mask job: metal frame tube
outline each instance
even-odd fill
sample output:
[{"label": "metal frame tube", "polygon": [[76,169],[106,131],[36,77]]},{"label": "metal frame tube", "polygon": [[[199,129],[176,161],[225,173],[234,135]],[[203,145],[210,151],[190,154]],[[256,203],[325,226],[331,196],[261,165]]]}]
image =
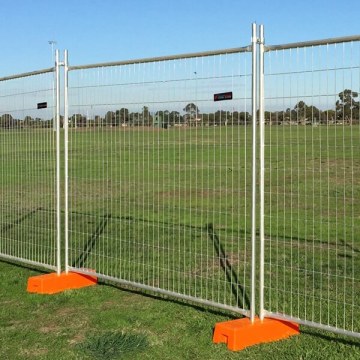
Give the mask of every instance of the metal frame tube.
[{"label": "metal frame tube", "polygon": [[283,50],[288,49],[299,48],[310,47],[314,46],[327,45],[341,43],[356,41],[360,41],[360,35],[356,35],[352,36],[348,36],[344,37],[332,38],[320,40],[309,41],[303,42],[298,42],[285,44],[275,45],[266,46],[265,51]]},{"label": "metal frame tube", "polygon": [[0,254],[0,260],[8,261],[9,262],[13,263],[24,264],[50,270],[57,271],[57,266],[55,266],[39,262],[23,258],[21,258],[14,256],[1,253]]},{"label": "metal frame tube", "polygon": [[130,60],[110,62],[93,64],[73,66],[69,66],[69,71],[74,70],[86,69],[102,67],[106,67],[126,65],[146,63],[153,62],[174,60],[181,59],[186,59],[190,58],[212,56],[226,54],[239,53],[244,52],[248,52],[252,51],[252,46],[247,46],[245,47],[231,48],[227,49],[201,52],[181,54],[175,55],[156,57],[144,58]]},{"label": "metal frame tube", "polygon": [[50,67],[52,68],[48,68],[40,70],[29,72],[19,74],[3,77],[0,78],[0,82],[5,81],[21,78],[48,73],[53,72],[55,71],[55,67]]},{"label": "metal frame tube", "polygon": [[298,323],[298,324],[308,326],[310,327],[328,331],[339,334],[349,336],[360,339],[360,333],[354,332],[347,330],[345,330],[332,326],[306,320],[302,320],[302,319],[277,313],[276,312],[264,311],[264,316],[270,318]]},{"label": "metal frame tube", "polygon": [[66,274],[68,273],[69,261],[69,218],[68,190],[68,128],[68,52],[66,49],[64,52],[64,126],[64,187],[64,231],[65,241],[64,245],[65,249],[65,270]]},{"label": "metal frame tube", "polygon": [[56,116],[54,120],[56,123],[56,233],[57,231],[56,240],[56,247],[57,245],[56,254],[56,262],[57,274],[61,274],[61,198],[60,200],[61,192],[60,187],[61,183],[60,162],[60,124],[60,69],[59,54],[59,50],[56,50],[55,55],[56,89]]},{"label": "metal frame tube", "polygon": [[252,252],[251,257],[251,292],[250,315],[250,319],[253,323],[255,319],[255,297],[256,275],[256,159],[256,151],[257,143],[256,138],[257,118],[256,113],[257,109],[257,100],[256,102],[257,94],[257,50],[256,52],[257,44],[257,26],[254,22],[252,25],[252,92],[252,122],[253,120],[252,129],[252,207],[251,240],[252,244],[251,249]]},{"label": "metal frame tube", "polygon": [[259,304],[260,308],[259,313],[260,320],[264,319],[264,247],[264,178],[265,166],[264,162],[265,160],[264,156],[265,136],[264,109],[264,29],[263,25],[260,25],[259,32],[259,110],[260,150],[260,186],[259,190],[260,202],[260,261],[259,277],[260,275],[259,284]]},{"label": "metal frame tube", "polygon": [[249,317],[250,313],[249,311],[241,309],[237,307],[227,305],[203,299],[167,290],[131,281],[125,280],[118,278],[90,271],[83,269],[76,268],[69,266],[69,271],[73,271],[79,273],[92,276],[95,276],[101,279],[118,283],[127,286],[129,286],[148,291],[152,291],[162,295],[166,295],[200,304],[234,312]]}]

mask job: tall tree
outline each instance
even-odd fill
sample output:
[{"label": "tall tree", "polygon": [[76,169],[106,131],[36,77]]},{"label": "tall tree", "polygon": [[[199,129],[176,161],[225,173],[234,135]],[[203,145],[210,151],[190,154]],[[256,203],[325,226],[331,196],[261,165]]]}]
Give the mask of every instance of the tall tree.
[{"label": "tall tree", "polygon": [[177,111],[171,111],[169,114],[169,123],[172,125],[181,123],[181,117],[179,112]]},{"label": "tall tree", "polygon": [[294,109],[296,112],[297,120],[300,121],[300,122],[305,120],[306,118],[306,110],[307,106],[304,101],[300,101],[295,105]]},{"label": "tall tree", "polygon": [[11,114],[3,114],[0,118],[0,127],[9,129],[15,127],[16,121],[12,116]]},{"label": "tall tree", "polygon": [[148,126],[151,125],[152,119],[151,120],[151,115],[148,107],[147,106],[143,106],[142,112],[143,124],[144,126]]},{"label": "tall tree", "polygon": [[340,100],[336,101],[336,116],[337,120],[341,120],[350,121],[354,119],[359,119],[359,101],[356,101],[359,95],[358,93],[349,89],[346,89],[338,94]]},{"label": "tall tree", "polygon": [[190,125],[192,125],[196,120],[200,111],[198,107],[193,103],[188,103],[183,110],[186,113],[184,117],[186,123],[187,123]]},{"label": "tall tree", "polygon": [[112,126],[116,125],[115,116],[115,112],[111,111],[108,111],[105,115],[105,124],[108,125]]},{"label": "tall tree", "polygon": [[129,120],[129,110],[126,108],[122,108],[118,110],[116,110],[115,115],[116,123],[119,124],[128,124]]}]

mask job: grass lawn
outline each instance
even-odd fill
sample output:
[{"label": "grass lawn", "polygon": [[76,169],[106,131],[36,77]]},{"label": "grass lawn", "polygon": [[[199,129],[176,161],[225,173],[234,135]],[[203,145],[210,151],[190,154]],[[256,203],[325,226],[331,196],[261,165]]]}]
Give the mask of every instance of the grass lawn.
[{"label": "grass lawn", "polygon": [[[358,359],[360,355],[359,341],[325,332],[303,327],[301,335],[279,342],[252,347],[240,352],[229,352],[223,344],[215,345],[211,343],[213,327],[216,322],[230,319],[231,315],[147,294],[121,289],[106,284],[49,296],[26,293],[26,281],[29,276],[38,275],[36,271],[0,262],[1,289],[0,294],[0,346],[2,359],[102,359],[110,358],[123,359],[282,359]],[[109,333],[132,335],[145,340],[142,347],[134,347],[114,357],[107,357],[106,346],[99,340],[110,337]],[[98,345],[99,350],[94,358],[88,350],[89,343]]]},{"label": "grass lawn", "polygon": [[[76,268],[90,268],[105,276],[119,278],[226,305],[248,309],[250,292],[251,176],[251,127],[239,126],[165,130],[143,129],[79,129],[70,131],[70,265]],[[360,168],[359,127],[342,126],[316,127],[275,126],[266,128],[265,209],[265,309],[360,332],[359,305],[360,285],[359,270]],[[25,294],[26,278],[35,271],[0,263],[2,282],[1,301],[2,349],[7,358],[86,358],[95,349],[88,344],[95,343],[98,350],[110,342],[131,342],[138,350],[125,352],[122,358],[177,359],[279,359],[284,358],[313,359],[360,358],[359,341],[304,327],[301,336],[277,343],[255,347],[236,354],[228,352],[223,345],[211,345],[213,324],[230,318],[232,313],[221,313],[176,301],[118,289],[113,286],[99,286],[49,297]],[[0,132],[0,168],[1,252],[49,264],[55,262],[54,175],[54,134],[47,130]]]}]

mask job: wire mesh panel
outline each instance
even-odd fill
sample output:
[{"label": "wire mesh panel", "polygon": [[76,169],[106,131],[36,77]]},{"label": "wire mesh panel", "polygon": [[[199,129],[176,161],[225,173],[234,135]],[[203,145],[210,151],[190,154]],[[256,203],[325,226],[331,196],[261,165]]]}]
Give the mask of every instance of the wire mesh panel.
[{"label": "wire mesh panel", "polygon": [[51,69],[33,73],[0,79],[0,230],[0,257],[44,266],[50,268],[55,268],[56,261],[55,182],[56,167],[55,162],[55,133],[53,129],[54,107],[54,73]]},{"label": "wire mesh panel", "polygon": [[[250,272],[251,198],[251,54],[244,49],[228,53],[180,58],[151,60],[69,68],[69,268],[82,271],[95,270],[100,277],[237,311],[247,314],[249,307]],[[214,101],[214,95],[228,93],[215,98],[225,101]]]},{"label": "wire mesh panel", "polygon": [[265,275],[264,299],[265,315],[293,319],[299,322],[359,337],[360,289],[360,128],[359,124],[360,60],[360,38],[356,41],[300,47],[270,47],[265,55],[265,195],[264,235]]}]

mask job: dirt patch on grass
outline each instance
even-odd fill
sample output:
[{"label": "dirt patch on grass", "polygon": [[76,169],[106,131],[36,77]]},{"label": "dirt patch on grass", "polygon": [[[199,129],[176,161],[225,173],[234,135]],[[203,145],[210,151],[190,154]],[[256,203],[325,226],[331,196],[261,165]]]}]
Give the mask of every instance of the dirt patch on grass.
[{"label": "dirt patch on grass", "polygon": [[64,307],[56,311],[56,316],[63,317],[67,317],[76,313],[76,310],[74,308]]},{"label": "dirt patch on grass", "polygon": [[69,340],[68,339],[68,344],[71,345],[76,345],[81,343],[85,341],[86,338],[85,334],[85,330],[78,332],[74,337]]},{"label": "dirt patch on grass", "polygon": [[48,349],[44,348],[31,348],[27,349],[23,349],[20,351],[20,355],[25,358],[35,358],[46,355],[48,353]]},{"label": "dirt patch on grass", "polygon": [[101,306],[101,310],[104,311],[102,310],[106,310],[115,309],[113,308],[118,307],[119,303],[117,301],[109,300],[107,301],[105,301]]},{"label": "dirt patch on grass", "polygon": [[54,324],[48,324],[48,325],[40,327],[38,331],[43,334],[55,333],[59,333],[60,331],[60,327]]}]

